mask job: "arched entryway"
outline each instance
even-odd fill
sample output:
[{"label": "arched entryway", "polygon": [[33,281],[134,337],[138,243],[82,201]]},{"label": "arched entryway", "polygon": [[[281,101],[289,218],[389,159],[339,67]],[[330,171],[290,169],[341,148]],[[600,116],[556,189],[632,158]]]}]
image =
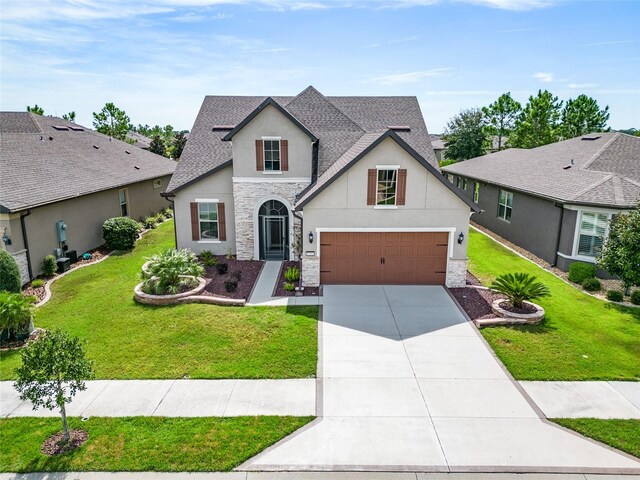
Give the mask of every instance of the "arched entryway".
[{"label": "arched entryway", "polygon": [[269,260],[284,260],[288,258],[289,246],[289,213],[288,209],[281,201],[271,199],[262,204],[258,212],[259,242],[259,251],[260,259]]}]

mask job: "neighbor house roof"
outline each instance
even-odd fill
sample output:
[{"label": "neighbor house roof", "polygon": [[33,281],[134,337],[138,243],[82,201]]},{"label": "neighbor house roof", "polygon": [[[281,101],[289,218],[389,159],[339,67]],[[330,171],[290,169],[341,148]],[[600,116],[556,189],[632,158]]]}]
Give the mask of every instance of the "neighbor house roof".
[{"label": "neighbor house roof", "polygon": [[392,126],[410,127],[407,131],[398,131],[397,135],[405,141],[429,163],[437,168],[437,164],[423,117],[416,97],[338,97],[324,96],[313,87],[309,87],[294,97],[234,96],[209,96],[205,97],[176,170],[168,188],[168,192],[175,192],[201,178],[231,164],[232,160],[231,143],[224,140],[232,131],[243,124],[249,116],[255,115],[258,108],[265,102],[274,102],[291,116],[300,127],[318,142],[318,178],[322,175],[366,134],[388,130]]},{"label": "neighbor house roof", "polygon": [[446,172],[476,179],[565,203],[628,208],[636,205],[640,197],[640,138],[621,133],[595,133],[531,149],[509,149],[460,162],[443,168]]},{"label": "neighbor house roof", "polygon": [[27,112],[0,112],[0,207],[3,212],[14,212],[129,184],[172,174],[177,164],[173,161],[78,125],[56,117],[35,115]]}]

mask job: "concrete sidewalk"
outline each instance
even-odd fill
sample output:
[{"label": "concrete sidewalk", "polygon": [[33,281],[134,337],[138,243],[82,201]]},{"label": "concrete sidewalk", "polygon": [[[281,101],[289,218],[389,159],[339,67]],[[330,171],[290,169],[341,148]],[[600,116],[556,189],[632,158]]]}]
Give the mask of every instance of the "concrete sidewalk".
[{"label": "concrete sidewalk", "polygon": [[595,381],[572,382],[552,381],[521,381],[520,384],[548,418],[585,418],[616,419],[640,419],[640,382],[617,382]]},{"label": "concrete sidewalk", "polygon": [[[226,417],[250,415],[299,416],[314,416],[316,411],[315,379],[288,379],[282,380],[100,380],[87,382],[87,390],[78,393],[66,410],[69,416],[90,416],[113,417],[136,416],[199,417]],[[30,402],[21,401],[11,382],[0,382],[0,417],[43,416],[58,416],[60,412],[41,409],[34,411]]]},{"label": "concrete sidewalk", "polygon": [[321,304],[321,297],[316,296],[298,297],[294,296],[288,297],[275,297],[273,295],[283,261],[266,261],[252,293],[246,304],[248,306],[288,306],[317,305]]}]

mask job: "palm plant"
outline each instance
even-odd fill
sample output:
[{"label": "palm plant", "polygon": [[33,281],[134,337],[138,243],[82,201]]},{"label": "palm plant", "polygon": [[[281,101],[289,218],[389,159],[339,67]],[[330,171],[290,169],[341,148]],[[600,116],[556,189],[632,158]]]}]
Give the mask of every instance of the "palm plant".
[{"label": "palm plant", "polygon": [[144,279],[143,292],[159,295],[172,294],[178,293],[182,288],[193,286],[195,283],[194,279],[188,277],[196,277],[200,276],[204,273],[204,269],[197,259],[196,255],[188,249],[182,249],[178,250],[168,249],[163,252],[150,257],[146,270],[142,275]]},{"label": "palm plant", "polygon": [[531,300],[552,295],[549,288],[541,282],[537,281],[537,277],[531,275],[526,273],[510,273],[499,276],[489,287],[494,291],[504,294],[515,308],[523,308],[523,301]]},{"label": "palm plant", "polygon": [[29,297],[25,296],[20,293],[13,293],[6,291],[0,291],[0,336],[5,339],[11,339],[28,332],[31,328],[34,315],[34,307],[35,297]]}]

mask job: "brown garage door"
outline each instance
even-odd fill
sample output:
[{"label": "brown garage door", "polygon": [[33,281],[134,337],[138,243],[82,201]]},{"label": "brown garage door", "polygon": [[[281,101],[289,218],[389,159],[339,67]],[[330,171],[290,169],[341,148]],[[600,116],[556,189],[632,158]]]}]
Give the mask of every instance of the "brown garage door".
[{"label": "brown garage door", "polygon": [[320,280],[322,284],[414,284],[441,285],[445,283],[446,276],[448,237],[448,232],[322,232],[320,238],[320,256],[321,271]]}]

